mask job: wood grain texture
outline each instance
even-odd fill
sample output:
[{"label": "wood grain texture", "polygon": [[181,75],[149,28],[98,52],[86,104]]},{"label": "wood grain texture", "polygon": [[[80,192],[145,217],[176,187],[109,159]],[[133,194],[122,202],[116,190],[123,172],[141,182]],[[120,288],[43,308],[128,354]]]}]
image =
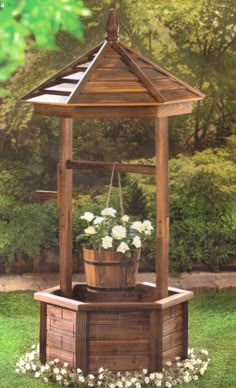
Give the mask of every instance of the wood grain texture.
[{"label": "wood grain texture", "polygon": [[77,314],[76,327],[76,368],[80,368],[83,372],[85,376],[86,375],[88,371],[88,326],[87,313],[85,312],[78,312]]},{"label": "wood grain texture", "polygon": [[83,257],[84,261],[85,275],[88,286],[98,289],[118,289],[135,288],[140,256],[140,249],[133,250],[131,255],[129,258],[120,252],[105,250],[98,251],[90,249],[83,248]]},{"label": "wood grain texture", "polygon": [[183,102],[179,103],[151,106],[145,106],[141,105],[137,106],[116,106],[116,108],[107,106],[86,106],[65,106],[57,105],[35,104],[34,107],[34,113],[37,115],[45,115],[50,116],[65,117],[77,119],[86,118],[103,118],[107,119],[112,118],[151,118],[171,116],[191,113],[192,109],[192,102]]},{"label": "wood grain texture", "polygon": [[39,190],[35,191],[35,198],[41,203],[42,203],[50,199],[56,199],[57,197],[57,191],[48,191]]},{"label": "wood grain texture", "polygon": [[46,303],[42,302],[40,302],[40,324],[39,343],[39,350],[40,360],[42,364],[45,364],[46,360],[46,344],[47,338],[46,334],[47,328],[47,317],[46,313],[47,307]]},{"label": "wood grain texture", "polygon": [[182,353],[181,355],[182,359],[186,359],[188,356],[188,301],[184,302],[181,306],[182,308],[182,315],[183,319],[182,332]]},{"label": "wood grain texture", "polygon": [[83,170],[108,171],[112,171],[114,166],[114,171],[117,172],[135,173],[146,174],[155,174],[155,166],[149,165],[126,164],[124,163],[115,163],[117,164],[112,163],[96,161],[68,160],[66,164],[68,169],[69,168]]},{"label": "wood grain texture", "polygon": [[85,71],[83,76],[79,81],[75,89],[68,98],[67,103],[73,102],[72,103],[77,101],[79,96],[90,76],[94,71],[97,67],[104,55],[109,44],[108,42],[104,42],[103,44]]},{"label": "wood grain texture", "polygon": [[157,118],[155,123],[156,141],[156,187],[157,185],[156,194],[156,241],[157,247],[156,268],[157,300],[164,298],[168,296],[168,255],[169,233],[169,221],[168,198],[168,119],[163,117],[164,118]]},{"label": "wood grain texture", "polygon": [[71,298],[72,292],[72,171],[66,168],[66,160],[72,159],[73,120],[69,119],[61,119],[60,138],[60,165],[59,176],[60,184],[58,188],[59,192],[60,201],[59,224],[59,245],[60,267],[60,289],[63,297]]}]

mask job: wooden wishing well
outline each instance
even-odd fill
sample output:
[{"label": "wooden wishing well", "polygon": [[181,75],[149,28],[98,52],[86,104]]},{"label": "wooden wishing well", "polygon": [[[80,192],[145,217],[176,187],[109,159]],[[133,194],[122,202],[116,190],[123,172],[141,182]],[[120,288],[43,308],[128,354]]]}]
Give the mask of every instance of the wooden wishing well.
[{"label": "wooden wishing well", "polygon": [[[151,371],[160,371],[165,362],[178,356],[187,358],[188,336],[188,300],[192,298],[192,292],[168,287],[168,251],[169,229],[168,202],[168,116],[191,113],[193,102],[203,99],[204,95],[120,41],[118,35],[118,23],[115,10],[111,9],[108,16],[105,41],[87,52],[22,98],[23,102],[33,103],[35,114],[60,117],[60,155],[57,174],[58,180],[57,193],[53,192],[52,197],[56,195],[60,216],[59,250],[60,254],[60,286],[35,293],[35,299],[40,300],[40,357],[42,362],[58,358],[63,362],[68,362],[71,367],[81,368],[84,373],[93,372],[102,366],[113,371],[129,371],[147,369]],[[145,283],[137,284],[133,290],[105,291],[90,292],[85,283],[72,284],[72,169],[111,171],[113,163],[73,160],[72,151],[72,142],[73,120],[85,118],[109,119],[114,118],[155,118],[156,166],[146,166],[116,163],[115,170],[121,172],[156,174],[156,247],[156,284]],[[51,195],[44,192],[47,198]]]}]

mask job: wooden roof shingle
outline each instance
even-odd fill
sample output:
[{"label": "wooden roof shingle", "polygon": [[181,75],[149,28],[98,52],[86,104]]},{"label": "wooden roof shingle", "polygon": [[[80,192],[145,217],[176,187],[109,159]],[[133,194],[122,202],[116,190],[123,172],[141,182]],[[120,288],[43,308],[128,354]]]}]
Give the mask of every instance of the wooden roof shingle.
[{"label": "wooden roof shingle", "polygon": [[197,101],[203,98],[204,94],[177,78],[167,71],[119,41],[118,34],[119,29],[115,11],[113,8],[109,13],[106,29],[107,33],[105,41],[101,43],[80,57],[50,78],[41,84],[22,98],[22,101],[48,106],[47,111],[50,112],[50,106],[65,107],[104,107],[157,106],[183,102]]}]

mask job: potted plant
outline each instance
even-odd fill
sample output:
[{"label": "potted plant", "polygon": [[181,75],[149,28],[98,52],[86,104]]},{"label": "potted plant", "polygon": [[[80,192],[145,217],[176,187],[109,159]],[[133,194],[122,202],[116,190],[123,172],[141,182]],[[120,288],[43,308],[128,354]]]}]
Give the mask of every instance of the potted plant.
[{"label": "potted plant", "polygon": [[116,210],[111,207],[106,207],[98,217],[90,212],[85,212],[81,217],[85,225],[83,233],[77,237],[77,241],[82,242],[83,248],[83,256],[85,268],[85,274],[88,287],[95,290],[112,290],[129,289],[135,287],[141,248],[143,242],[152,234],[153,226],[149,220],[140,221],[132,220],[127,215],[119,216]]}]

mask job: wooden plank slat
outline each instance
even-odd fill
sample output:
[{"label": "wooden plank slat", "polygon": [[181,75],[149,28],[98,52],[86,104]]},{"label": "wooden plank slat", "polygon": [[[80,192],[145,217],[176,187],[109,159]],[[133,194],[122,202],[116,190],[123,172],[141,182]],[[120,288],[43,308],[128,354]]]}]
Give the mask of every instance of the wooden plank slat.
[{"label": "wooden plank slat", "polygon": [[197,99],[199,100],[203,98],[196,96],[190,91],[183,89],[179,89],[177,90],[165,90],[162,92],[165,97],[166,101],[186,100],[191,99],[189,100]]},{"label": "wooden plank slat", "polygon": [[127,322],[129,322],[129,324],[134,324],[139,325],[141,324],[148,325],[149,321],[149,314],[145,314],[143,311],[139,311],[127,312],[126,311],[120,312],[115,312],[117,311],[111,312],[104,311],[100,313],[90,313],[89,316],[89,320],[90,324],[103,325],[108,325],[106,324],[118,326],[116,325],[123,326],[121,325],[127,326]]},{"label": "wooden plank slat", "polygon": [[145,369],[149,369],[149,356],[141,355],[132,355],[134,356],[129,355],[125,356],[125,355],[121,357],[119,356],[112,356],[114,357],[106,356],[90,356],[89,359],[89,368],[91,372],[96,371],[102,366],[114,372],[118,372],[119,371],[121,372],[129,370],[129,371],[133,371]]},{"label": "wooden plank slat", "polygon": [[62,318],[65,320],[76,321],[76,313],[73,311],[67,309],[63,309],[62,312]]},{"label": "wooden plank slat", "polygon": [[109,68],[114,69],[112,68],[119,69],[127,69],[127,64],[122,61],[121,56],[117,57],[111,56],[108,60],[104,58],[103,59],[100,63],[99,66],[99,68]]},{"label": "wooden plank slat", "polygon": [[62,319],[62,314],[63,312],[62,308],[56,306],[50,305],[48,303],[47,308],[47,315],[58,318]]},{"label": "wooden plank slat", "polygon": [[65,335],[69,336],[74,337],[75,333],[75,322],[71,321],[48,316],[47,319],[47,330],[58,334]]},{"label": "wooden plank slat", "polygon": [[105,104],[110,105],[114,104],[121,105],[125,105],[128,103],[135,103],[146,104],[151,103],[155,104],[156,103],[154,99],[149,93],[148,91],[146,92],[129,92],[123,93],[121,94],[117,92],[109,93],[108,92],[104,93],[98,93],[94,94],[88,93],[82,93],[80,94],[79,103],[82,104],[92,104],[101,105]]},{"label": "wooden plank slat", "polygon": [[76,327],[76,368],[80,368],[83,372],[84,375],[86,375],[88,371],[88,341],[87,336],[88,330],[87,313],[85,312],[78,312],[77,314]]},{"label": "wooden plank slat", "polygon": [[165,309],[179,304],[188,300],[192,299],[193,295],[193,292],[189,291],[183,291],[182,289],[182,292],[178,294],[172,295],[170,296],[157,301],[157,305],[162,309],[164,310]]},{"label": "wooden plank slat", "polygon": [[60,350],[64,350],[67,352],[75,352],[75,341],[74,337],[72,337],[64,335],[63,336],[59,334],[52,332],[48,331],[47,334],[47,346],[53,347]]},{"label": "wooden plank slat", "polygon": [[148,90],[151,95],[159,102],[165,102],[165,98],[162,95],[156,88],[150,80],[146,75],[127,53],[126,50],[123,49],[121,45],[114,41],[113,45],[114,49],[120,54],[124,62],[126,62],[128,65],[133,71],[145,86]]},{"label": "wooden plank slat", "polygon": [[171,319],[164,321],[163,326],[163,336],[165,336],[174,332],[178,331],[183,328],[182,327],[183,325],[182,316],[178,317],[172,318]]},{"label": "wooden plank slat", "polygon": [[149,353],[149,341],[145,340],[133,341],[119,341],[113,340],[115,341],[89,341],[88,343],[89,355],[91,356],[110,355],[122,355],[128,354],[133,355],[131,354],[141,355],[139,354],[148,355]]},{"label": "wooden plank slat", "polygon": [[60,349],[62,350],[49,346],[47,346],[47,360],[50,361],[56,359],[54,358],[58,358],[62,363],[64,362],[68,362],[70,367],[73,368],[75,368],[75,354],[71,352],[67,352],[67,351]]},{"label": "wooden plank slat", "polygon": [[182,330],[180,330],[178,331],[163,337],[163,350],[165,353],[165,351],[170,349],[179,345],[182,345]]},{"label": "wooden plank slat", "polygon": [[157,300],[162,299],[168,296],[168,255],[169,233],[169,222],[168,199],[168,118],[157,118],[155,123],[156,141],[156,185],[158,189],[156,191],[156,242],[157,246],[156,269]]},{"label": "wooden plank slat", "polygon": [[40,360],[42,364],[45,364],[46,360],[46,347],[47,337],[46,333],[47,329],[47,307],[46,303],[42,302],[40,302],[40,324],[39,343],[39,348]]},{"label": "wooden plank slat", "polygon": [[89,118],[102,118],[106,119],[113,118],[151,118],[171,116],[182,114],[191,113],[192,111],[192,102],[181,102],[176,103],[163,105],[149,106],[138,105],[134,106],[131,105],[127,106],[116,106],[116,108],[109,106],[75,106],[71,105],[67,106],[56,105],[38,104],[34,104],[34,113],[37,115],[44,115],[60,117],[68,117],[76,119]]},{"label": "wooden plank slat", "polygon": [[139,79],[131,70],[127,69],[117,69],[101,68],[97,68],[95,72],[93,73],[89,79],[91,81],[98,81],[103,82],[111,80],[112,81],[139,81]]},{"label": "wooden plank slat", "polygon": [[[85,161],[67,160],[67,168],[72,169],[90,170],[101,171],[112,171],[114,164],[114,163],[103,162],[95,161]],[[138,173],[143,174],[155,174],[155,166],[147,165],[123,164],[125,163],[116,163],[115,166],[115,171],[120,172]]]},{"label": "wooden plank slat", "polygon": [[143,92],[147,91],[140,82],[136,81],[130,82],[131,81],[127,82],[122,81],[117,83],[110,80],[105,82],[88,81],[83,90],[83,93],[101,93],[128,92]]},{"label": "wooden plank slat", "polygon": [[123,341],[136,340],[138,337],[141,341],[149,338],[149,330],[148,326],[142,325],[127,325],[125,328],[125,325],[122,325],[122,331],[120,325],[114,326],[116,325],[93,325],[89,324],[88,336],[89,340],[106,341],[120,340]]},{"label": "wooden plank slat", "polygon": [[168,350],[163,353],[163,364],[164,364],[168,361],[174,361],[174,360],[176,356],[180,356],[181,358],[182,345],[179,345],[175,347]]}]

